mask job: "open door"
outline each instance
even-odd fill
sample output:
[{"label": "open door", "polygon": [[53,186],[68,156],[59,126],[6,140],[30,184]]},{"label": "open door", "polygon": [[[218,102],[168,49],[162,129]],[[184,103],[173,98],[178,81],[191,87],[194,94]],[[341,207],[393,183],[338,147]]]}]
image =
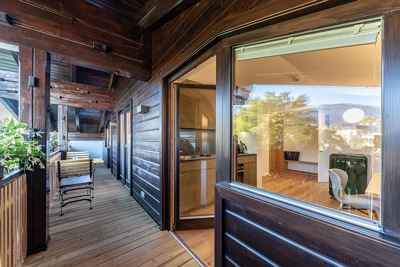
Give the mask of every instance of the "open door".
[{"label": "open door", "polygon": [[216,100],[215,89],[215,85],[174,83],[173,87],[175,103],[174,122],[174,216],[174,227],[176,230],[209,228],[213,227],[214,221],[214,189],[216,177],[215,138],[215,107]]}]

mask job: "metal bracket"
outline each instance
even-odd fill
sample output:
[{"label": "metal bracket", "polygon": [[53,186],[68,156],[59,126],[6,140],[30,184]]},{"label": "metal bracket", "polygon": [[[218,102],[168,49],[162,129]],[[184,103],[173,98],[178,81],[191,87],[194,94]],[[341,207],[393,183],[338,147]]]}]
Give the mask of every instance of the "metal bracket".
[{"label": "metal bracket", "polygon": [[31,75],[31,76],[28,77],[28,86],[33,87],[37,87],[38,85],[38,78],[35,78],[37,77]]},{"label": "metal bracket", "polygon": [[0,13],[0,22],[1,24],[12,25],[13,23],[13,18],[8,15],[7,13],[1,12]]},{"label": "metal bracket", "polygon": [[102,43],[94,41],[93,40],[92,48],[99,51],[107,53],[109,52],[109,48],[107,44]]}]

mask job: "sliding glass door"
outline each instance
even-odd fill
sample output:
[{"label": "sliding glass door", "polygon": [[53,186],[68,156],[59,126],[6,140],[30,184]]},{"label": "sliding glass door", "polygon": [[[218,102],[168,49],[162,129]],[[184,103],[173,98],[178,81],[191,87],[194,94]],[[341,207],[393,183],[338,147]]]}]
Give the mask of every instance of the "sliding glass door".
[{"label": "sliding glass door", "polygon": [[214,216],[214,189],[216,177],[215,138],[215,112],[216,104],[215,85],[175,83],[175,166],[175,177],[174,181],[175,189],[175,226],[176,230],[190,228],[205,228],[212,227]]}]

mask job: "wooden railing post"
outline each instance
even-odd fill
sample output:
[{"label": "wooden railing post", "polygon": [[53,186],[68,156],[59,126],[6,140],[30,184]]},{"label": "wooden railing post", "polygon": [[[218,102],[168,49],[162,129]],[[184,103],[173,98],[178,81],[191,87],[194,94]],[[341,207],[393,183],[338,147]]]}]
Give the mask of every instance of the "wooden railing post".
[{"label": "wooden railing post", "polygon": [[[45,51],[37,49],[21,46],[20,49],[20,121],[27,123],[29,128],[43,132],[42,138],[37,139],[42,146],[45,153],[47,152],[48,131],[47,131],[49,99],[50,77],[49,78],[50,70],[49,54]],[[40,169],[38,166],[33,172],[27,172],[28,194],[28,255],[47,249],[48,233],[48,193],[46,179],[47,181],[46,169]]]}]

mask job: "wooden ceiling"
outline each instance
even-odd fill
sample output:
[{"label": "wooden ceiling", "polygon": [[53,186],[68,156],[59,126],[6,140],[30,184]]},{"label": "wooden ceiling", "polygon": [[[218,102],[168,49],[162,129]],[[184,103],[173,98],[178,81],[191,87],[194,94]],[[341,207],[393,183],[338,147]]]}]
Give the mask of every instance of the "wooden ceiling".
[{"label": "wooden ceiling", "polygon": [[42,49],[63,57],[64,60],[74,65],[78,65],[111,73],[117,72],[123,76],[145,81],[151,77],[151,54],[152,40],[151,32],[190,6],[197,2],[193,0],[63,0],[1,0],[0,5],[0,12],[7,14],[10,18],[11,26],[0,22],[0,40],[9,42],[19,45],[26,45]]},{"label": "wooden ceiling", "polygon": [[[114,88],[117,81],[120,76],[146,81],[151,77],[152,47],[152,32],[198,1],[195,0],[36,0],[0,0],[0,13],[6,14],[10,19],[10,25],[0,22],[0,41],[18,45],[23,45],[42,49],[51,53],[50,91],[51,113],[51,123],[54,129],[56,125],[57,110],[54,105],[60,104],[69,106],[69,116],[73,116],[69,124],[70,131],[85,132],[101,132],[108,113],[114,110]],[[10,108],[14,108],[18,113],[18,52],[0,51],[0,98]]]}]

